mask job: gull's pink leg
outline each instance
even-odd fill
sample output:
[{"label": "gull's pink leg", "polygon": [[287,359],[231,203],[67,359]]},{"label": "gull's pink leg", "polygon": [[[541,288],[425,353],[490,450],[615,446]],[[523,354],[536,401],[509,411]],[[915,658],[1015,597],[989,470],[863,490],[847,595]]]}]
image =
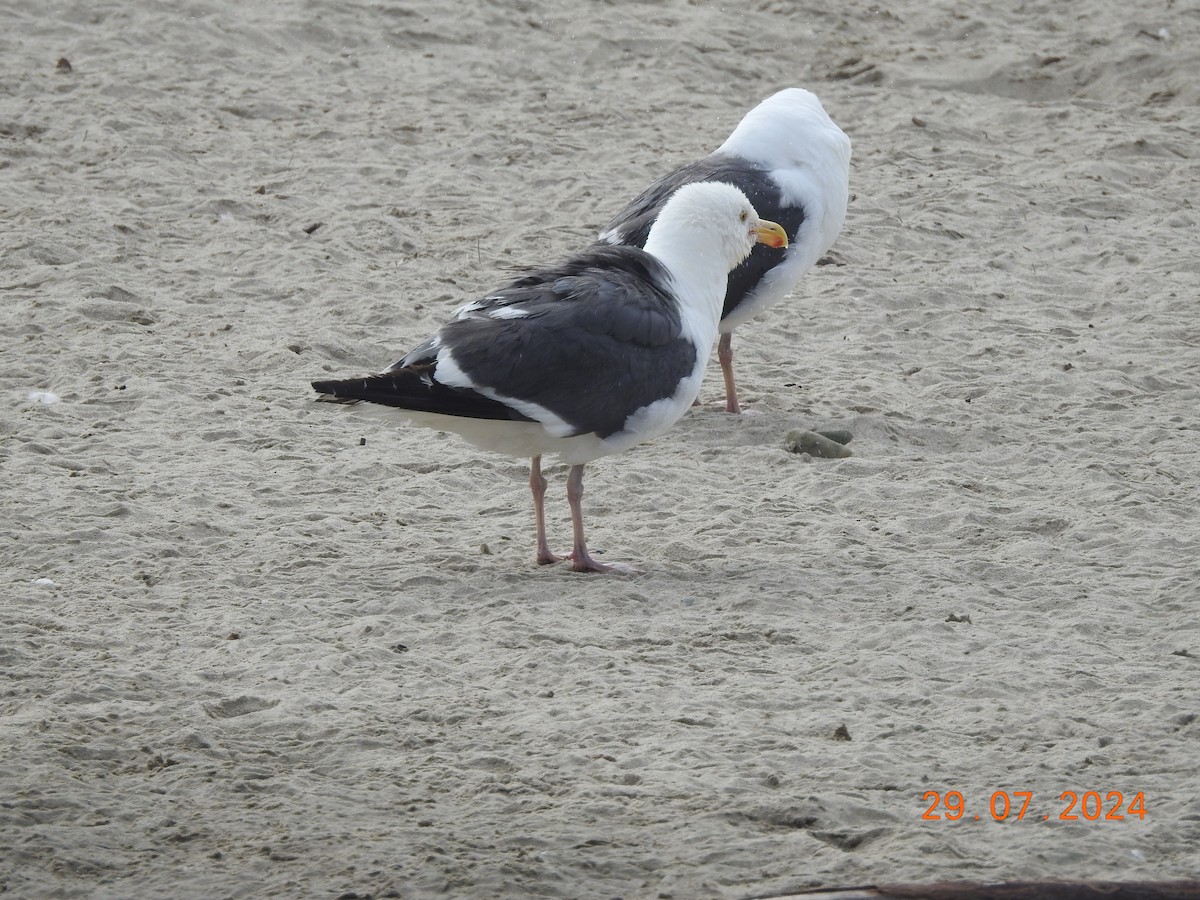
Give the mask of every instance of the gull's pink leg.
[{"label": "gull's pink leg", "polygon": [[550,551],[546,535],[544,513],[544,497],[548,483],[541,472],[541,456],[536,456],[531,459],[530,472],[530,486],[533,497],[536,531],[536,537],[537,547],[536,560],[539,565],[545,565],[560,561],[560,557]]},{"label": "gull's pink leg", "polygon": [[567,484],[567,494],[572,517],[574,540],[573,550],[570,556],[573,570],[581,572],[609,572],[636,573],[633,567],[619,563],[603,563],[594,559],[587,550],[584,532],[582,509],[583,486],[582,482],[584,465],[571,466]]},{"label": "gull's pink leg", "polygon": [[732,333],[721,334],[718,345],[718,358],[723,374],[726,391],[726,412],[736,414],[741,412],[738,400],[732,365],[733,360],[732,341]]}]

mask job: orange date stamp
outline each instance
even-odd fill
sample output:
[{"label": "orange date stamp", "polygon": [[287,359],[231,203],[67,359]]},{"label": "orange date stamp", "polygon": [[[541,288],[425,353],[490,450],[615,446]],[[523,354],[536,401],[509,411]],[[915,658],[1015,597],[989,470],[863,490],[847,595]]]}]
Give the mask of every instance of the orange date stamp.
[{"label": "orange date stamp", "polygon": [[944,793],[931,790],[923,794],[922,801],[928,805],[920,819],[930,821],[982,821],[989,818],[996,821],[1021,820],[1027,818],[1044,821],[1123,821],[1127,819],[1145,820],[1148,815],[1144,793],[1140,790],[1128,798],[1123,792],[1114,790],[1102,794],[1098,791],[1064,791],[1059,795],[1057,804],[1049,811],[1031,808],[1034,804],[1034,792],[996,790],[991,794],[983,811],[972,814],[963,793],[954,789]]}]

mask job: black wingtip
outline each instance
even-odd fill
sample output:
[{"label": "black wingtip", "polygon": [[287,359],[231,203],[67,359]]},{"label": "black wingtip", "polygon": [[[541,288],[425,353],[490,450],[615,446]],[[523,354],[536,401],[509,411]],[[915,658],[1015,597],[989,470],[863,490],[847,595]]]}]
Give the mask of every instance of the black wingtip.
[{"label": "black wingtip", "polygon": [[511,407],[468,389],[453,388],[441,385],[426,377],[427,373],[421,367],[400,369],[381,374],[348,379],[310,382],[312,386],[320,395],[319,400],[349,404],[363,401],[384,406],[456,417],[524,421],[535,421]]}]

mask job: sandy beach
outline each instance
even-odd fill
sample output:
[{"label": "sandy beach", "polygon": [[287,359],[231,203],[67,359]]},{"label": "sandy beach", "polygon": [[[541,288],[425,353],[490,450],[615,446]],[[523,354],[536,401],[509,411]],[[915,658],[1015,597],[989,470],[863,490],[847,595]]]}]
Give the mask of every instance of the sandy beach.
[{"label": "sandy beach", "polygon": [[[1198,241],[1200,13],[1182,2],[872,3],[505,0],[455,5],[436,2],[42,2],[11,0],[0,42],[0,894],[23,898],[752,898],[849,883],[1022,879],[1179,880],[1200,874],[1200,571]],[[710,152],[755,103],[788,85],[812,89],[854,143],[849,211],[839,242],[787,300],[736,333],[743,416],[726,415],[715,360],[698,406],[664,437],[588,467],[587,518],[592,549],[645,570],[634,578],[534,566],[527,461],[477,452],[452,435],[389,425],[314,402],[310,380],[379,370],[428,337],[458,305],[590,241],[626,201],[668,169]],[[822,460],[784,448],[792,429],[846,429],[853,457]],[[563,465],[547,465],[551,541],[569,541]]]}]

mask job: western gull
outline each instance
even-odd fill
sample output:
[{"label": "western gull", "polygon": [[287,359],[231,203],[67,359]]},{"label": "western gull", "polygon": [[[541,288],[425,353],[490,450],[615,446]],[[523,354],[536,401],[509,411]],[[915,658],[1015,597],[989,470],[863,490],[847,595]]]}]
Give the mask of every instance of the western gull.
[{"label": "western gull", "polygon": [[760,214],[783,225],[790,240],[787,249],[758,246],[729,276],[721,322],[718,355],[725,383],[727,412],[741,412],[732,367],[732,331],[784,297],[832,245],[842,226],[848,205],[851,146],[848,136],[832,121],[815,95],[801,88],[788,88],[771,96],[747,113],[725,142],[709,156],[678,168],[656,181],[625,207],[600,234],[601,240],[612,244],[642,246],[663,204],[681,185],[698,181],[721,181],[735,185],[745,193]]},{"label": "western gull", "polygon": [[482,299],[466,304],[431,338],[379,375],[312,383],[323,399],[353,404],[441,430],[455,432],[479,448],[530,458],[538,564],[556,562],[546,537],[543,502],[547,483],[541,472],[541,456],[553,452],[570,466],[566,491],[573,524],[572,568],[578,571],[632,571],[628,566],[594,560],[586,546],[582,510],[584,464],[660,435],[676,422],[696,399],[717,331],[727,274],[750,254],[756,242],[784,248],[788,237],[780,224],[761,219],[746,196],[732,185],[708,182],[685,185],[668,199],[649,230],[643,248],[595,244],[557,264],[528,273]]}]

